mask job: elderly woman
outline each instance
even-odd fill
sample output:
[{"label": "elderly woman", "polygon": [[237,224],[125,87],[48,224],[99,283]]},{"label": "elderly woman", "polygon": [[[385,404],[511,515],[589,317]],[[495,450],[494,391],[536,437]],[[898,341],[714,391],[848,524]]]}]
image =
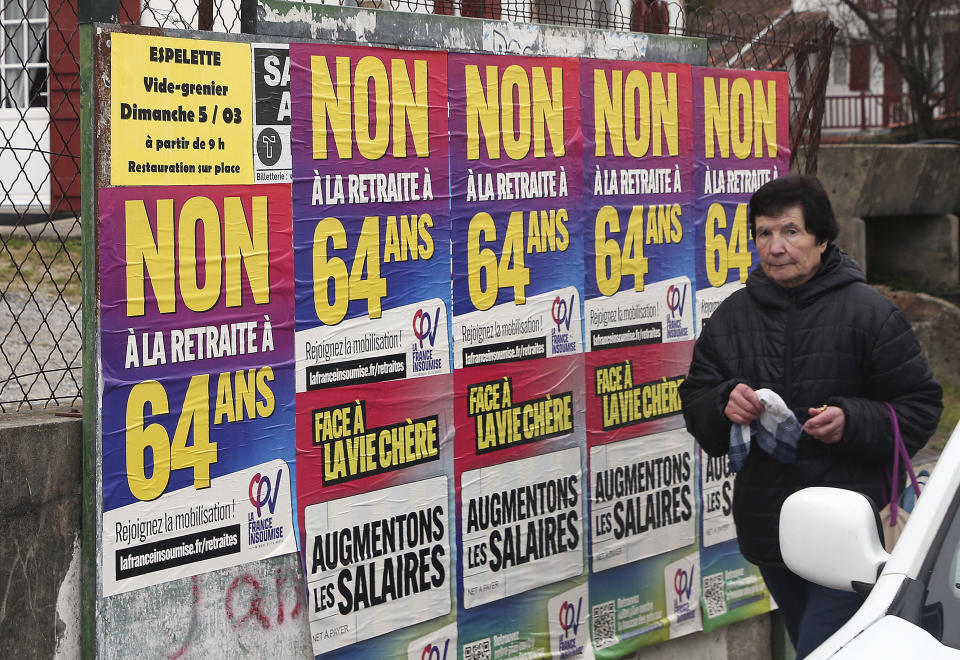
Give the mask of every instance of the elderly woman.
[{"label": "elderly woman", "polygon": [[785,497],[808,486],[830,486],[856,490],[883,507],[882,471],[892,465],[894,441],[887,401],[895,408],[903,438],[910,454],[916,453],[934,432],[942,409],[942,391],[904,314],[869,285],[856,262],[832,243],[838,231],[830,201],[816,177],[791,175],[767,183],[750,198],[749,222],[762,267],[751,272],[745,287],[725,300],[706,323],[695,347],[689,375],[680,388],[687,428],[710,456],[723,455],[730,450],[731,426],[753,423],[765,410],[755,391],[764,387],[777,393],[802,426],[794,462],[781,462],[753,443],[735,480],[733,513],[742,555],[758,566],[781,610],[798,657],[804,657],[840,627],[863,602],[859,596],[814,585],[786,570],[778,541],[779,512]]}]

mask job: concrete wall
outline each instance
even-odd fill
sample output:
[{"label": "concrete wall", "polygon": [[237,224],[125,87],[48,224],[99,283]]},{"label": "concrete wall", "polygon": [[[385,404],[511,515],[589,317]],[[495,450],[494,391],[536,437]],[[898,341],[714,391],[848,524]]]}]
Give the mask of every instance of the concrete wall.
[{"label": "concrete wall", "polygon": [[958,275],[958,217],[952,214],[940,215],[892,216],[871,218],[865,223],[866,265],[872,280],[885,282],[899,289],[933,291],[953,291],[960,282]]},{"label": "concrete wall", "polygon": [[79,537],[81,514],[81,453],[82,433],[80,419],[57,416],[53,410],[44,412],[0,415],[0,482],[4,491],[0,504],[0,658],[23,658],[78,657],[80,636],[79,625],[80,579]]},{"label": "concrete wall", "polygon": [[925,145],[821,145],[819,151],[819,176],[831,197],[837,215],[844,218],[857,217],[865,218],[883,216],[940,215],[960,209],[960,147],[952,145],[929,144]]},{"label": "concrete wall", "polygon": [[[304,659],[312,658],[303,574],[298,553],[212,572],[106,598],[100,607],[103,638],[110,641],[98,649],[98,657],[106,659],[148,658],[167,659],[250,658]],[[130,612],[142,612],[145,616],[131,616]]]},{"label": "concrete wall", "polygon": [[930,144],[926,145],[821,145],[819,152],[819,177],[831,198],[841,228],[837,243],[869,270],[874,269],[886,276],[892,275],[898,284],[946,290],[958,287],[956,214],[960,206],[960,145]]}]

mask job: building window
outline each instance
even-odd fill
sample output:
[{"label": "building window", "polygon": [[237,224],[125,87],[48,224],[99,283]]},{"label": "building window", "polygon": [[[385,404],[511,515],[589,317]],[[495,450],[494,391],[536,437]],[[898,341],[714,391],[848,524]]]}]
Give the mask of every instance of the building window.
[{"label": "building window", "polygon": [[870,87],[870,45],[866,43],[859,43],[850,46],[849,66],[849,89],[852,91],[869,91]]},{"label": "building window", "polygon": [[47,28],[48,16],[44,0],[5,0],[0,7],[0,108],[47,107]]},{"label": "building window", "polygon": [[849,79],[849,53],[846,47],[839,45],[833,51],[833,60],[831,68],[832,77],[832,81],[834,85],[847,87]]}]

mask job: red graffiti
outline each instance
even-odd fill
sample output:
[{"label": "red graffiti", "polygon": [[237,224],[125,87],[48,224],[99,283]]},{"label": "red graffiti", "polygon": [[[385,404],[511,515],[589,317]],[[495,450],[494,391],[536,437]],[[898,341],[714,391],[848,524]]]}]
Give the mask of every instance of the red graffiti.
[{"label": "red graffiti", "polygon": [[[277,623],[284,624],[284,611],[283,590],[286,585],[288,580],[288,576],[284,574],[283,569],[277,569],[275,581],[278,608]],[[298,617],[305,602],[305,598],[303,590],[295,579],[292,584],[296,601],[293,609],[290,613],[291,620]]]},{"label": "red graffiti", "polygon": [[[255,630],[270,630],[273,622],[268,614],[272,614],[271,598],[276,598],[276,624],[280,625],[298,619],[307,608],[306,594],[297,571],[285,568],[275,569],[273,585],[269,581],[262,583],[250,573],[242,573],[233,578],[224,593],[224,611],[231,626],[237,631],[249,621]],[[201,633],[200,611],[202,604],[200,576],[191,576],[192,589],[191,610],[188,627],[182,638],[178,634],[172,638],[166,652],[167,660],[182,660],[190,650]]]},{"label": "red graffiti", "polygon": [[179,648],[167,656],[169,660],[179,660],[186,652],[189,648],[193,640],[196,631],[200,598],[200,593],[199,580],[197,576],[192,576],[192,607],[190,623],[185,639]]},{"label": "red graffiti", "polygon": [[[250,620],[258,622],[263,629],[270,629],[271,622],[264,612],[264,592],[269,590],[267,584],[262,588],[258,580],[248,573],[236,577],[226,590],[224,606],[228,620],[235,629]],[[276,624],[281,625],[300,616],[306,605],[305,593],[296,577],[284,569],[276,569],[274,584],[277,606]],[[292,591],[294,596],[293,608],[287,613],[284,594]],[[246,612],[238,619],[236,613],[240,610],[246,601]]]},{"label": "red graffiti", "polygon": [[[264,629],[270,629],[270,621],[261,611],[262,598],[260,594],[260,584],[251,574],[245,574],[236,577],[227,589],[225,596],[225,608],[227,617],[233,627],[238,628],[247,621],[255,617]],[[248,608],[245,614],[237,622],[234,614],[233,601],[235,592],[241,584],[249,584],[253,590],[253,594],[250,598]]]}]

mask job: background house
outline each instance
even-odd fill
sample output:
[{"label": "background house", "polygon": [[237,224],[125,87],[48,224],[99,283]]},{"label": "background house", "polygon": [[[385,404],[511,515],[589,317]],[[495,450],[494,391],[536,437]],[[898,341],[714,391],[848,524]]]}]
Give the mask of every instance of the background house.
[{"label": "background house", "polygon": [[[826,136],[834,137],[900,130],[909,138],[912,132],[908,128],[915,120],[906,83],[891,58],[878,52],[875,43],[893,43],[900,53],[906,52],[907,43],[899,37],[903,24],[897,25],[897,8],[911,7],[915,4],[929,7],[929,16],[921,40],[931,65],[932,91],[939,103],[933,113],[939,128],[949,129],[958,125],[957,116],[960,109],[960,0],[934,0],[924,3],[909,3],[904,0],[856,0],[856,4],[880,25],[882,35],[871,35],[852,9],[839,0],[701,0],[701,4],[715,8],[709,17],[717,37],[711,44],[712,51],[722,43],[724,34],[733,35],[742,29],[733,20],[722,26],[722,17],[727,13],[738,12],[766,18],[766,23],[758,23],[743,49],[749,51],[755,41],[777,41],[784,32],[803,33],[804,27],[828,20],[838,27],[825,88],[824,107],[821,128]],[[791,39],[793,45],[778,64],[791,72],[791,89],[802,91],[810,82],[818,63],[809,52],[804,52],[802,39]],[[749,66],[750,53],[743,52],[744,65]],[[750,26],[742,26],[743,33],[749,32]]]},{"label": "background house", "polygon": [[51,143],[56,144],[56,139],[51,139],[50,121],[51,108],[48,84],[48,46],[61,46],[58,30],[48,31],[51,10],[56,11],[56,5],[50,7],[42,0],[9,0],[0,5],[0,128],[3,145],[0,151],[0,212],[33,205],[38,198],[50,205],[50,191]]},{"label": "background house", "polygon": [[[827,84],[823,128],[826,133],[882,132],[911,124],[914,120],[907,85],[891,57],[879,53],[875,45],[878,40],[877,35],[871,35],[853,11],[838,0],[793,0],[792,5],[796,12],[824,11],[839,29],[834,47],[830,77]],[[960,4],[955,0],[935,0],[926,4],[930,9],[928,26],[924,31],[924,42],[930,57],[933,93],[942,100],[933,113],[941,125],[950,123],[960,109]],[[857,5],[882,26],[884,43],[892,43],[901,53],[907,48],[896,24],[895,7],[908,5],[896,0],[857,0]]]}]

